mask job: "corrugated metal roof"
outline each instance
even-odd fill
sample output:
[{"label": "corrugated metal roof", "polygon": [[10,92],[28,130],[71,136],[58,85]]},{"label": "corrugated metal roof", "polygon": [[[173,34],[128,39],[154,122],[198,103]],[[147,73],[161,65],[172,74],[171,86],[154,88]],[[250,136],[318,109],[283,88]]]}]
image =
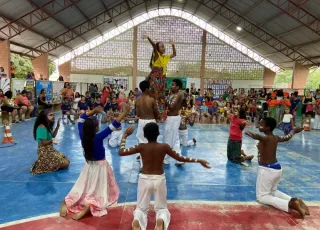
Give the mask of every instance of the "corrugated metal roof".
[{"label": "corrugated metal roof", "polygon": [[[109,11],[117,4],[123,2],[122,0],[54,0],[55,9],[52,9],[53,3],[49,4],[53,0],[30,0],[26,1],[18,0],[0,0],[0,27],[4,33],[0,33],[1,40],[7,39],[9,32],[8,27],[4,28],[8,23],[1,16],[14,21],[18,19],[18,23],[23,26],[28,27],[29,22],[28,17],[20,18],[33,11],[34,11],[34,16],[40,18],[44,15],[49,14],[60,9],[58,13],[31,27],[10,39],[12,43],[10,48],[14,51],[31,55],[29,51],[67,31],[87,21],[87,18],[92,18],[109,9]],[[177,9],[182,9],[199,17],[207,21],[211,20],[211,24],[223,31],[233,38],[238,39],[246,46],[251,47],[261,55],[266,55],[266,58],[282,67],[287,68],[292,67],[292,60],[271,46],[244,30],[238,32],[234,23],[219,14],[223,12],[216,13],[203,4],[196,0],[146,0],[145,3],[133,8],[128,12],[123,13],[115,18],[109,23],[105,23],[90,31],[64,44],[64,41],[55,39],[54,41],[63,45],[49,52],[49,55],[60,56],[71,50],[76,48],[100,35],[100,32],[104,33],[136,16],[156,8],[171,7]],[[284,43],[288,46],[295,49],[303,55],[317,64],[320,60],[319,55],[320,34],[313,31],[294,18],[292,18],[297,16],[297,10],[291,5],[290,11],[293,12],[293,17],[285,13],[278,7],[271,4],[279,2],[274,0],[213,0],[211,5],[218,6],[214,9],[219,10],[219,3],[230,9],[257,26],[262,25],[261,28]],[[291,2],[299,4],[301,9],[319,19],[320,17],[320,0],[283,0],[282,3]],[[70,3],[76,3],[61,10],[65,5],[66,1]],[[132,3],[139,0],[127,0],[129,5],[133,7]],[[44,5],[43,12],[35,11],[39,7]],[[76,33],[80,32],[79,27]],[[36,57],[38,54],[33,53]]]}]

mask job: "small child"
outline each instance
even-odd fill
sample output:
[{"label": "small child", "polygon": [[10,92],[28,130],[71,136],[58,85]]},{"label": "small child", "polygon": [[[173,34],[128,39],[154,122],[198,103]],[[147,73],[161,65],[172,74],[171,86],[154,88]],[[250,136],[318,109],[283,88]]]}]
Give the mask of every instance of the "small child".
[{"label": "small child", "polygon": [[283,117],[283,119],[279,126],[279,129],[283,131],[285,135],[288,135],[292,130],[294,125],[293,124],[293,116],[294,115],[290,114],[290,108],[288,107],[285,108],[285,113]]},{"label": "small child", "polygon": [[93,97],[92,96],[89,102],[87,102],[87,104],[90,110],[92,110],[96,107],[94,107],[95,102],[95,98]]},{"label": "small child", "polygon": [[187,114],[185,107],[183,107],[180,115],[181,116],[181,120],[179,128],[179,132],[180,142],[184,147],[188,147],[193,145],[196,143],[196,139],[194,137],[192,140],[188,140],[188,133],[187,124],[190,124],[188,125],[193,126],[195,121],[195,114]]},{"label": "small child", "polygon": [[220,110],[218,106],[218,103],[217,102],[213,102],[213,103],[209,110],[209,114],[211,115],[211,121],[213,124],[213,119],[215,116],[215,123],[218,124],[219,124],[220,120]]},{"label": "small child", "polygon": [[66,96],[63,101],[63,105],[62,103],[61,107],[63,117],[62,115],[63,118],[65,114],[66,116],[67,114],[68,124],[70,121],[73,125],[74,124],[76,123],[72,120],[71,119],[71,115],[75,116],[75,112],[73,111],[71,106],[69,102],[69,100]]},{"label": "small child", "polygon": [[81,114],[85,113],[86,110],[88,110],[88,107],[85,96],[83,95],[81,95],[81,99],[78,103],[78,111],[79,115],[83,115]]},{"label": "small child", "polygon": [[255,121],[255,125],[257,129],[259,127],[259,123],[262,118],[264,117],[264,113],[263,108],[261,101],[258,101],[256,107]]},{"label": "small child", "polygon": [[103,108],[104,105],[101,103],[101,96],[97,96],[94,103],[94,108],[101,106]]},{"label": "small child", "polygon": [[209,115],[208,110],[208,106],[207,108],[206,103],[207,102],[203,101],[201,106],[200,109],[200,121],[203,122],[203,119],[208,117]]},{"label": "small child", "polygon": [[256,194],[258,202],[268,205],[274,206],[274,207],[283,211],[288,212],[290,208],[295,210],[299,212],[302,218],[306,215],[310,215],[309,209],[301,199],[297,198],[293,198],[282,192],[277,189],[279,183],[282,176],[282,168],[279,162],[277,162],[276,152],[277,148],[279,142],[285,142],[291,139],[294,134],[301,132],[304,128],[296,128],[289,133],[291,134],[284,136],[277,136],[273,134],[273,130],[276,128],[277,124],[276,120],[272,117],[268,117],[261,120],[259,126],[259,131],[264,133],[264,135],[257,134],[250,132],[246,132],[245,134],[250,137],[260,142],[257,144],[258,152],[258,160],[259,164],[256,187]]},{"label": "small child", "polygon": [[227,148],[227,156],[230,161],[237,164],[243,164],[241,163],[247,160],[250,161],[252,160],[254,156],[252,155],[247,157],[243,150],[241,150],[242,144],[242,132],[246,125],[246,124],[250,124],[247,120],[239,118],[239,111],[238,109],[234,109],[233,115],[229,115],[228,117],[230,120],[231,124],[229,134],[230,132]]},{"label": "small child", "polygon": [[148,214],[151,196],[153,195],[155,204],[154,209],[156,212],[156,229],[167,230],[170,222],[170,214],[167,208],[167,202],[166,195],[167,191],[166,184],[166,180],[163,168],[163,163],[164,159],[167,154],[178,161],[193,163],[199,163],[206,168],[211,168],[208,162],[204,160],[185,157],[178,154],[167,144],[163,143],[158,143],[157,139],[159,135],[159,128],[157,124],[153,122],[150,122],[144,128],[144,135],[148,141],[148,143],[139,144],[135,146],[126,149],[126,138],[132,134],[134,130],[132,126],[125,130],[122,139],[119,151],[119,156],[126,156],[140,153],[143,164],[139,177],[137,197],[137,204],[136,209],[133,214],[135,216],[132,224],[133,230],[145,230],[147,226],[147,214]]},{"label": "small child", "polygon": [[113,97],[111,103],[111,108],[113,112],[115,112],[119,111],[119,107],[117,102],[117,98],[115,97]]}]

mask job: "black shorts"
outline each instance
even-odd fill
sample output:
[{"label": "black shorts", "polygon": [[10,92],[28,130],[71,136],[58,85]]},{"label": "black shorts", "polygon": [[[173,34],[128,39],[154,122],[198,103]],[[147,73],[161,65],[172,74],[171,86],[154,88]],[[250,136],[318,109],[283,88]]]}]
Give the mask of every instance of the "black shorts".
[{"label": "black shorts", "polygon": [[13,112],[15,108],[6,106],[1,106],[1,111],[11,113]]}]

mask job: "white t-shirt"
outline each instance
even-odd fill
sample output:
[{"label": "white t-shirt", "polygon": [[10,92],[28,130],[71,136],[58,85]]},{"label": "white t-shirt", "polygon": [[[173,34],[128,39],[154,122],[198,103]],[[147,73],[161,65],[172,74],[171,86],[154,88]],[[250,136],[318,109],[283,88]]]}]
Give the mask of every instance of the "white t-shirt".
[{"label": "white t-shirt", "polygon": [[292,114],[284,114],[283,121],[285,123],[290,123],[292,118],[293,118]]}]

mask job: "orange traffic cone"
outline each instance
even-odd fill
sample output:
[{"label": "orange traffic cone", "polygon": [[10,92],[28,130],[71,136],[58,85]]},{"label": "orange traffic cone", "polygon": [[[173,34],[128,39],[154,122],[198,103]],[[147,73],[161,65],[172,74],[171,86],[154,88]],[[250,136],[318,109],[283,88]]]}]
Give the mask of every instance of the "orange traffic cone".
[{"label": "orange traffic cone", "polygon": [[307,119],[306,123],[304,125],[304,131],[310,131],[311,130],[310,125],[310,119]]},{"label": "orange traffic cone", "polygon": [[4,137],[3,141],[1,142],[4,143],[12,143],[16,141],[14,140],[13,140],[10,128],[9,122],[6,122]]}]

